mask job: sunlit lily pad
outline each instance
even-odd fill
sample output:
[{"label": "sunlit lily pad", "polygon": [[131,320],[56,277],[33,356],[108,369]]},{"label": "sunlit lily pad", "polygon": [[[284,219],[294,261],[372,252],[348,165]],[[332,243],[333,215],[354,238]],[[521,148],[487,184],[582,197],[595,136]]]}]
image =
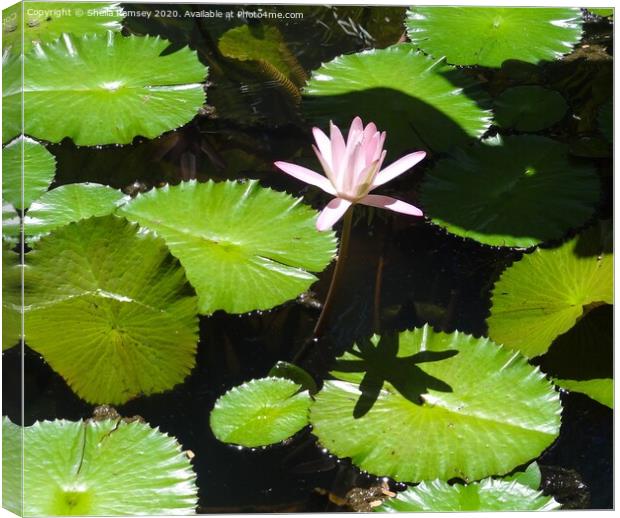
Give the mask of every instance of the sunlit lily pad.
[{"label": "sunlit lily pad", "polygon": [[495,99],[495,121],[504,128],[513,128],[519,131],[528,131],[535,132],[546,128],[560,121],[568,109],[568,105],[560,93],[535,85],[531,86],[519,86],[507,89]]},{"label": "sunlit lily pad", "polygon": [[28,237],[41,235],[61,226],[94,216],[104,216],[112,213],[130,198],[120,191],[107,186],[91,183],[63,185],[45,193],[33,203],[24,219],[24,234]]},{"label": "sunlit lily pad", "polygon": [[301,386],[288,379],[270,377],[250,381],[232,389],[218,399],[210,416],[210,424],[215,437],[224,442],[250,447],[263,446],[277,443],[289,438],[308,424],[308,409],[312,400],[307,391],[300,392]]},{"label": "sunlit lily pad", "polygon": [[[58,420],[38,422],[24,429],[24,516],[37,516],[101,515],[108,516],[131,515],[165,515],[194,514],[197,501],[196,478],[188,459],[175,439],[144,423],[113,420],[76,422]],[[3,429],[20,429],[4,418]]]},{"label": "sunlit lily pad", "polygon": [[457,332],[451,334],[439,333],[426,326],[396,336],[357,342],[356,348],[339,359],[332,374],[337,380],[326,382],[311,409],[310,421],[321,445],[339,457],[349,457],[356,466],[373,474],[410,482],[436,479],[447,480],[457,477],[466,481],[507,472],[537,456],[552,443],[559,431],[561,409],[558,396],[549,382],[519,354],[498,346],[486,338],[477,338]]},{"label": "sunlit lily pad", "polygon": [[[13,53],[6,49],[3,49],[2,60],[2,94],[3,98],[2,107],[2,142],[6,143],[18,136],[21,132],[22,118],[22,112],[21,93],[22,89],[21,64],[22,66],[21,54]],[[17,4],[21,7],[22,4]]]},{"label": "sunlit lily pad", "polygon": [[54,156],[41,144],[31,139],[19,137],[3,148],[2,154],[3,168],[2,180],[3,192],[3,198],[18,209],[22,209],[22,155],[23,157],[23,194],[24,208],[28,208],[32,202],[47,190],[54,177],[56,165]]},{"label": "sunlit lily pad", "polygon": [[13,423],[4,415],[2,421],[2,507],[19,516],[23,516],[23,490],[22,479],[23,465],[22,461],[23,457],[23,449],[22,432],[21,427]]},{"label": "sunlit lily pad", "polygon": [[559,386],[569,391],[582,393],[594,400],[612,409],[614,406],[614,398],[613,379],[605,378],[600,379],[582,380],[556,379],[553,381]]},{"label": "sunlit lily pad", "polygon": [[120,31],[123,17],[123,11],[119,3],[101,2],[86,2],[78,4],[74,2],[28,2],[25,8],[25,17],[22,21],[22,3],[17,4],[3,11],[3,24],[2,37],[3,47],[16,46],[21,47],[21,39],[23,34],[24,44],[24,52],[29,51],[34,42],[50,42],[58,38],[64,33],[70,33],[76,36],[80,36],[88,33],[103,32],[109,30]]},{"label": "sunlit lily pad", "polygon": [[[490,125],[489,101],[476,82],[455,68],[416,52],[414,47],[408,44],[400,44],[384,49],[376,49],[338,57],[314,71],[304,91],[304,105],[307,115],[317,124],[326,127],[330,119],[343,125],[349,124],[354,116],[359,115],[365,120],[374,121],[380,129],[388,131],[387,148],[396,153],[404,150],[427,149],[438,151],[447,150],[481,136]],[[388,159],[396,159],[395,155],[389,155]]]},{"label": "sunlit lily pad", "polygon": [[515,481],[532,489],[537,490],[540,488],[542,480],[542,475],[538,464],[536,461],[529,464],[524,471],[517,472],[512,475],[503,478],[504,481],[509,482]]},{"label": "sunlit lily pad", "polygon": [[411,7],[408,13],[407,32],[412,42],[434,57],[446,56],[449,63],[461,65],[478,65],[490,67],[500,67],[505,60],[517,60],[530,63],[554,60],[571,51],[572,47],[581,39],[582,27],[581,14],[579,8],[533,8],[460,6],[462,7]]},{"label": "sunlit lily pad", "polygon": [[11,245],[3,240],[2,245],[2,349],[3,351],[18,344],[21,336],[21,268],[19,264],[19,254],[15,252],[11,249]]},{"label": "sunlit lily pad", "polygon": [[150,394],[164,391],[183,381],[194,365],[198,326],[196,299],[177,260],[170,255],[163,241],[133,224],[114,216],[86,219],[63,227],[37,241],[35,250],[26,255],[25,292],[25,317],[26,343],[45,358],[52,368],[62,375],[77,394],[88,402],[118,404],[142,394]]},{"label": "sunlit lily pad", "polygon": [[581,235],[554,249],[538,249],[524,257],[505,270],[493,288],[491,314],[487,321],[490,337],[497,342],[517,350],[530,357],[545,353],[555,338],[569,330],[583,314],[589,305],[604,303],[613,304],[613,254],[601,244],[599,227],[593,227]]},{"label": "sunlit lily pad", "polygon": [[121,213],[131,220],[155,231],[165,239],[173,255],[178,257],[198,295],[200,312],[208,314],[220,309],[230,313],[242,313],[257,309],[268,309],[294,298],[307,289],[317,278],[310,272],[320,272],[330,263],[335,247],[335,238],[332,232],[318,232],[315,227],[316,212],[288,195],[261,187],[255,180],[246,183],[226,182],[214,182],[200,183],[192,181],[153,190],[137,197],[121,208]]},{"label": "sunlit lily pad", "polygon": [[[154,37],[123,36],[119,33],[111,33],[78,37],[66,35],[53,43],[38,45],[24,57],[24,88],[25,132],[31,136],[53,142],[69,137],[78,145],[129,143],[137,136],[152,138],[189,122],[196,114],[205,100],[204,84],[207,69],[198,60],[195,52],[186,47],[170,54],[160,55],[169,45],[168,41]],[[14,100],[9,95],[5,102]]]},{"label": "sunlit lily pad", "polygon": [[594,166],[572,161],[566,145],[544,137],[524,135],[487,139],[482,143],[466,150],[459,150],[453,157],[440,160],[425,179],[420,196],[422,207],[431,220],[451,233],[490,245],[527,248],[548,240],[561,238],[569,230],[585,223],[593,214],[599,199],[599,182]]},{"label": "sunlit lily pad", "polygon": [[474,482],[466,485],[458,484],[451,485],[439,480],[424,482],[403,492],[398,493],[396,497],[387,500],[375,511],[382,512],[466,512],[489,511],[547,511],[559,509],[560,505],[551,497],[543,495],[541,491],[537,491],[519,483],[488,478],[478,482]]}]

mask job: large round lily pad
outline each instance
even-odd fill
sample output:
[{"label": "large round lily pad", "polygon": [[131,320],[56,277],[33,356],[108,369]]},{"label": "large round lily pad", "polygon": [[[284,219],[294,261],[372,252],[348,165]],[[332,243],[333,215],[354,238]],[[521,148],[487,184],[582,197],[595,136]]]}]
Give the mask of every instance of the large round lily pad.
[{"label": "large round lily pad", "polygon": [[586,163],[575,162],[569,156],[567,146],[546,137],[524,135],[489,139],[467,150],[460,150],[452,157],[440,160],[424,180],[420,196],[422,206],[426,214],[434,223],[459,236],[470,238],[488,245],[528,248],[545,241],[563,237],[567,231],[583,224],[592,216],[599,200],[599,181],[594,167]]},{"label": "large round lily pad", "polygon": [[[206,69],[198,60],[195,52],[186,47],[170,54],[160,55],[169,45],[168,41],[155,37],[123,36],[119,33],[109,32],[105,34],[76,37],[65,35],[53,43],[39,45],[24,57],[24,92],[25,132],[29,135],[56,143],[68,136],[78,145],[129,143],[137,136],[152,138],[190,122],[205,101],[204,84]],[[14,101],[10,95],[4,102]]]},{"label": "large round lily pad", "polygon": [[534,132],[544,129],[556,123],[562,119],[568,108],[567,104],[560,92],[534,85],[512,87],[501,93],[495,101],[495,121],[504,128],[513,128],[519,131]]},{"label": "large round lily pad", "polygon": [[[175,439],[141,422],[125,422],[120,420],[86,421],[73,422],[64,420],[38,422],[24,429],[24,515],[31,516],[103,515],[108,516],[131,515],[161,515],[194,514],[197,501],[197,490],[194,473],[188,459]],[[10,427],[19,432],[19,428],[4,419],[3,429]],[[13,476],[22,474],[14,472]]]},{"label": "large round lily pad", "polygon": [[165,239],[171,251],[185,267],[188,278],[198,293],[200,312],[206,314],[222,309],[230,313],[242,313],[257,309],[268,309],[294,298],[307,289],[317,279],[311,272],[321,272],[330,262],[335,250],[335,238],[332,232],[318,232],[315,227],[316,212],[288,195],[261,187],[255,180],[246,183],[226,182],[212,182],[200,183],[193,181],[154,190],[137,197],[119,210],[127,218],[155,231]]},{"label": "large round lily pad", "polygon": [[356,347],[338,360],[332,374],[336,379],[325,383],[311,409],[310,421],[321,445],[339,457],[349,457],[356,466],[373,474],[410,482],[436,479],[447,480],[457,477],[466,481],[507,472],[537,456],[558,436],[561,406],[552,385],[519,354],[498,346],[486,338],[477,338],[457,332],[451,334],[439,333],[426,326],[394,336],[375,337],[372,341],[358,341]]},{"label": "large round lily pad", "polygon": [[[55,158],[43,145],[29,138],[18,137],[2,149],[3,170],[2,179],[3,199],[9,202],[17,209],[28,208],[32,202],[47,190],[54,177],[56,166]],[[23,204],[22,208],[22,158],[23,160]]]},{"label": "large round lily pad", "polygon": [[424,482],[403,492],[398,493],[396,497],[387,500],[375,511],[382,512],[467,512],[490,511],[546,511],[558,509],[560,505],[551,497],[545,496],[540,492],[520,483],[488,478],[478,482],[471,483],[467,485],[455,484],[451,485],[439,480]]},{"label": "large round lily pad", "polygon": [[[347,126],[356,114],[366,120],[375,122],[380,129],[387,131],[386,148],[394,153],[399,153],[405,150],[428,149],[438,151],[447,150],[481,136],[490,126],[489,100],[475,80],[440,60],[436,60],[419,53],[410,44],[400,44],[384,49],[376,49],[338,57],[315,70],[305,89],[304,109],[309,118],[318,125],[326,128],[330,119]],[[396,159],[396,155],[389,155],[388,159]]]},{"label": "large round lily pad", "polygon": [[555,249],[537,249],[505,270],[493,288],[491,314],[487,321],[490,337],[497,342],[517,350],[530,357],[545,353],[555,338],[569,330],[589,307],[603,303],[613,304],[613,254],[601,242],[600,228],[596,226]]},{"label": "large round lily pad", "polygon": [[120,31],[123,17],[123,10],[119,3],[105,2],[82,2],[78,4],[74,2],[28,2],[24,10],[25,16],[22,20],[22,4],[20,3],[8,8],[3,11],[2,43],[4,47],[22,48],[21,41],[23,35],[23,49],[25,53],[32,48],[33,42],[50,42],[58,38],[64,33],[70,33],[77,37],[89,33],[104,32],[108,30]]},{"label": "large round lily pad", "polygon": [[36,244],[36,249],[26,255],[25,292],[25,319],[26,343],[43,356],[53,369],[63,376],[78,395],[89,402],[119,404],[142,394],[146,395],[164,391],[183,381],[194,365],[198,326],[196,299],[177,260],[170,255],[163,241],[135,225],[115,216],[85,219],[65,226],[42,238]]},{"label": "large round lily pad", "polygon": [[413,7],[408,11],[407,32],[412,42],[434,57],[446,56],[449,63],[461,65],[478,65],[490,67],[499,67],[507,60],[517,60],[530,63],[554,60],[569,52],[581,38],[582,24],[581,14],[579,8],[564,8],[476,7],[472,6],[452,7]]},{"label": "large round lily pad", "polygon": [[210,416],[210,424],[215,437],[224,442],[250,447],[263,446],[277,443],[289,438],[308,424],[308,409],[312,400],[307,391],[300,392],[301,386],[288,379],[270,377],[250,381],[232,389],[218,399]]}]

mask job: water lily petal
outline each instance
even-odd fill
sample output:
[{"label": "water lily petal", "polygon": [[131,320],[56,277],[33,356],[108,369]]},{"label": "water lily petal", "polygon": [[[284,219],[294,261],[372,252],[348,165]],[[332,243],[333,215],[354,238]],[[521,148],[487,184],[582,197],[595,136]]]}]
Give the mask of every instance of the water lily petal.
[{"label": "water lily petal", "polygon": [[315,145],[311,145],[325,173],[332,185],[335,187],[335,177],[333,173],[330,165],[325,159],[325,158],[320,151]]},{"label": "water lily petal", "polygon": [[364,128],[362,120],[358,115],[353,120],[349,129],[347,140],[347,147],[352,145],[362,136],[364,132]]},{"label": "water lily petal", "polygon": [[404,156],[391,164],[377,174],[373,183],[373,188],[384,184],[405,172],[425,158],[426,154],[424,151],[419,151]]},{"label": "water lily petal", "polygon": [[317,220],[316,227],[319,231],[324,231],[329,229],[344,215],[346,211],[352,204],[350,201],[339,198],[335,198],[330,201],[320,214]]},{"label": "water lily petal", "polygon": [[336,195],[336,192],[330,181],[324,176],[304,167],[294,164],[279,161],[274,163],[274,165],[286,173],[304,182],[315,186],[332,195]]},{"label": "water lily petal", "polygon": [[327,163],[330,169],[333,170],[332,157],[332,152],[330,139],[327,136],[320,128],[314,127],[312,130],[318,149],[322,155],[322,159]]},{"label": "water lily petal", "polygon": [[397,212],[414,216],[422,216],[423,212],[418,208],[412,205],[397,199],[391,197],[379,195],[368,195],[357,202],[359,203],[375,207],[388,209]]},{"label": "water lily petal", "polygon": [[340,129],[331,122],[330,123],[330,131],[332,154],[332,171],[338,180],[343,169],[342,165],[345,158],[346,147],[345,142]]}]

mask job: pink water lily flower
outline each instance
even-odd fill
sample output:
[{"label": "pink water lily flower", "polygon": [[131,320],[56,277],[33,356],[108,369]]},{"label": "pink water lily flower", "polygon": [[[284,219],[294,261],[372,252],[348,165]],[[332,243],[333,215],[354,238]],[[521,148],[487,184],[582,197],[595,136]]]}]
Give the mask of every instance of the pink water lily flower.
[{"label": "pink water lily flower", "polygon": [[397,199],[386,196],[369,194],[373,190],[407,171],[423,159],[427,154],[422,150],[404,156],[381,170],[387,152],[383,148],[387,132],[379,132],[375,124],[371,122],[365,128],[360,117],[355,117],[350,127],[346,143],[339,128],[330,122],[330,138],[318,128],[312,128],[316,144],[313,148],[326,175],[322,175],[299,165],[279,161],[274,164],[284,172],[302,181],[320,188],[335,197],[322,211],[317,221],[317,229],[323,231],[331,228],[345,213],[351,205],[357,203],[387,209],[414,216],[422,216],[422,211],[416,207]]}]

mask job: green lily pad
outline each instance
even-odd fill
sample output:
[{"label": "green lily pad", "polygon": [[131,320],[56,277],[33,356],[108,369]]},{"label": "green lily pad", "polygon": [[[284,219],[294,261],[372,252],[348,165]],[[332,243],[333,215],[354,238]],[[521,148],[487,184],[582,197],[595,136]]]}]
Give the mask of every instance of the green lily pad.
[{"label": "green lily pad", "polygon": [[115,216],[88,219],[62,227],[37,241],[35,249],[26,255],[25,294],[25,323],[27,344],[44,357],[51,367],[64,377],[73,390],[86,401],[93,403],[121,404],[139,395],[162,392],[183,381],[195,363],[198,325],[196,299],[177,260],[170,255],[163,241],[135,225]]},{"label": "green lily pad", "polygon": [[[21,101],[22,83],[22,63],[21,54],[12,53],[4,48],[2,56],[2,93],[3,97],[2,108],[2,142],[6,143],[12,140],[21,133],[22,119],[22,105]],[[17,4],[21,7],[22,4]]]},{"label": "green lily pad", "polygon": [[12,245],[3,240],[2,245],[2,349],[3,351],[18,344],[21,337],[21,268],[19,262],[19,254],[12,250]]},{"label": "green lily pad", "polygon": [[[19,137],[4,147],[2,152],[3,168],[2,182],[4,199],[9,202],[17,209],[28,208],[32,202],[46,191],[54,178],[56,163],[54,156],[41,144],[27,137]],[[23,158],[23,207],[22,204],[22,156]]]},{"label": "green lily pad", "polygon": [[23,486],[22,482],[23,462],[23,451],[22,428],[14,424],[4,415],[2,421],[2,507],[19,516],[24,516],[23,502]]},{"label": "green lily pad", "polygon": [[602,379],[580,380],[556,379],[553,381],[559,386],[569,391],[582,393],[594,400],[612,409],[614,406],[613,402],[614,398],[613,379],[604,378]]},{"label": "green lily pad", "polygon": [[613,143],[613,103],[611,100],[606,103],[602,105],[599,109],[597,120],[600,131],[605,138],[609,143]]},{"label": "green lily pad", "polygon": [[301,368],[294,364],[283,361],[278,361],[269,371],[268,376],[271,377],[281,378],[290,380],[300,385],[303,390],[307,390],[311,394],[317,393],[318,389],[316,382],[310,374]]},{"label": "green lily pad", "polygon": [[332,375],[338,379],[326,382],[311,408],[310,423],[322,446],[338,457],[349,457],[356,466],[373,474],[410,482],[436,479],[447,480],[457,477],[466,481],[479,479],[486,476],[506,473],[540,454],[558,436],[561,410],[558,395],[549,382],[519,354],[498,346],[486,338],[477,338],[457,332],[451,334],[439,333],[426,326],[394,336],[375,337],[372,341],[358,341],[356,347],[338,360]]},{"label": "green lily pad", "polygon": [[533,462],[524,470],[503,478],[504,481],[509,482],[515,481],[532,489],[537,490],[540,488],[542,480],[542,475],[537,462]]},{"label": "green lily pad", "polygon": [[308,424],[308,411],[311,399],[307,391],[300,392],[301,386],[288,379],[270,377],[250,381],[232,389],[218,399],[210,416],[210,424],[215,437],[223,442],[249,447],[265,446],[278,443],[292,436]]},{"label": "green lily pad", "polygon": [[466,143],[481,136],[489,127],[491,118],[488,110],[489,100],[476,81],[440,60],[435,60],[415,51],[414,47],[409,44],[399,44],[385,49],[376,49],[338,57],[315,70],[304,91],[304,106],[307,116],[318,125],[326,127],[330,119],[344,126],[349,124],[354,116],[359,115],[366,121],[374,121],[380,129],[387,131],[387,148],[395,153],[422,148],[438,151],[444,151]]},{"label": "green lily pad", "polygon": [[[30,240],[35,239],[57,228],[68,224],[95,216],[104,216],[112,213],[130,198],[120,191],[107,186],[91,183],[63,185],[45,193],[32,203],[24,219],[24,235]],[[9,235],[16,236],[19,231],[18,224],[6,224],[3,230]]]},{"label": "green lily pad", "polygon": [[513,128],[519,131],[534,132],[544,129],[560,121],[568,109],[567,103],[559,92],[534,85],[535,86],[519,86],[507,89],[498,96],[495,102],[495,121],[504,128]]},{"label": "green lily pad", "polygon": [[73,2],[28,2],[24,9],[26,15],[22,21],[22,4],[17,4],[3,11],[3,26],[2,37],[3,47],[21,47],[21,39],[23,34],[24,45],[23,49],[25,53],[32,48],[34,42],[50,42],[58,38],[64,33],[72,33],[75,37],[90,33],[110,31],[120,31],[122,27],[123,13],[120,3],[100,2],[88,2],[77,4]]},{"label": "green lily pad", "polygon": [[423,482],[400,493],[394,498],[386,500],[376,511],[381,512],[454,512],[503,511],[547,511],[559,509],[560,505],[551,497],[543,495],[541,491],[537,491],[519,483],[488,478],[481,481],[465,485],[457,484],[450,485],[440,480],[434,480],[430,482]]},{"label": "green lily pad", "polygon": [[230,313],[242,313],[258,309],[268,309],[296,297],[307,289],[317,278],[311,272],[321,272],[333,258],[336,240],[333,232],[318,232],[315,227],[317,213],[286,194],[260,187],[256,180],[244,183],[228,182],[212,182],[200,183],[192,181],[153,190],[137,197],[120,209],[120,213],[129,219],[155,231],[165,239],[173,255],[179,258],[199,297],[199,311],[206,315],[220,309]]},{"label": "green lily pad", "polygon": [[452,157],[440,160],[426,178],[421,188],[420,201],[426,215],[435,223],[451,233],[490,245],[528,248],[545,241],[563,237],[568,230],[584,224],[593,214],[599,199],[599,182],[594,166],[571,161],[566,145],[544,137],[523,135],[488,139],[482,143],[466,150],[460,150]]},{"label": "green lily pad", "polygon": [[460,65],[479,65],[489,67],[499,67],[507,60],[517,60],[530,63],[554,60],[571,51],[574,45],[580,41],[582,32],[581,14],[579,8],[546,8],[484,7],[464,6],[460,7],[413,7],[408,11],[407,32],[411,41],[427,53],[436,57],[446,56],[449,63]]},{"label": "green lily pad", "polygon": [[588,11],[593,14],[603,17],[613,17],[614,12],[614,8],[587,8]]},{"label": "green lily pad", "polygon": [[505,270],[493,288],[491,314],[487,321],[490,337],[497,342],[519,351],[529,357],[534,357],[545,353],[555,338],[572,328],[590,306],[602,303],[613,304],[613,254],[605,249],[600,241],[600,231],[598,227],[593,227],[581,235],[554,249],[537,249]]},{"label": "green lily pad", "polygon": [[[194,117],[205,101],[204,84],[206,69],[198,60],[195,52],[186,47],[171,54],[160,55],[169,45],[168,41],[155,37],[123,36],[117,32],[104,34],[75,37],[67,35],[52,43],[39,45],[24,57],[24,90],[25,134],[55,143],[68,136],[78,145],[112,144],[128,144],[137,136],[152,138],[187,123]],[[4,100],[9,103],[19,92],[15,92]]]},{"label": "green lily pad", "polygon": [[197,500],[196,478],[188,459],[175,439],[141,422],[128,422],[107,419],[102,421],[91,420],[74,422],[63,420],[37,422],[32,426],[24,427],[24,516],[37,516],[104,515],[111,516],[148,514],[155,515],[195,514]]}]

